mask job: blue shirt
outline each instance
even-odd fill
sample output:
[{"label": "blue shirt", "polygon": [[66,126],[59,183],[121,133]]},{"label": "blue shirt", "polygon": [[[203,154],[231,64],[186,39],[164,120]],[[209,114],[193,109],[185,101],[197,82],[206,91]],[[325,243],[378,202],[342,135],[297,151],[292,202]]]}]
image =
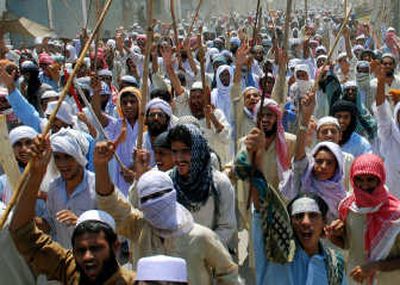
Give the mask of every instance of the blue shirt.
[{"label": "blue shirt", "polygon": [[68,226],[57,221],[56,218],[56,214],[63,209],[69,210],[79,217],[85,211],[97,208],[95,186],[95,176],[92,172],[85,170],[82,182],[76,187],[69,197],[67,193],[65,180],[60,176],[56,178],[50,183],[47,202],[50,218],[50,224],[54,233],[55,240],[60,243],[63,247],[68,249],[72,248],[71,239],[74,228],[74,226]]},{"label": "blue shirt", "polygon": [[368,153],[372,153],[372,148],[370,144],[367,139],[355,132],[353,132],[350,138],[345,144],[341,146],[342,151],[345,152],[352,154],[355,158],[363,154]]},{"label": "blue shirt", "polygon": [[[17,88],[12,91],[7,98],[9,103],[13,109],[15,114],[18,118],[23,124],[31,127],[39,133],[41,133],[46,124],[48,120],[45,118],[41,118],[39,114],[36,109],[32,106],[20,92]],[[88,161],[87,169],[93,171],[94,169],[93,160],[95,145],[95,141],[87,132],[81,132],[87,139],[89,143],[89,149],[86,157]]]},{"label": "blue shirt", "polygon": [[[267,270],[264,284],[294,285],[321,285],[328,284],[328,278],[325,259],[326,258],[324,254],[317,254],[310,256],[302,249],[300,245],[297,244],[295,256],[293,262],[282,264],[275,263],[267,261]],[[343,279],[341,284],[343,285],[347,284],[346,275],[343,271]]]}]

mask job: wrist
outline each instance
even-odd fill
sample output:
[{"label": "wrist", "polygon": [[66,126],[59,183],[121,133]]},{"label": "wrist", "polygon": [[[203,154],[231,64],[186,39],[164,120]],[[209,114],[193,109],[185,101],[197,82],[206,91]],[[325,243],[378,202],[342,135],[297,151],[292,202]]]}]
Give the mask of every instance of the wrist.
[{"label": "wrist", "polygon": [[7,84],[6,86],[8,90],[8,92],[9,94],[13,92],[16,88],[16,86],[14,82]]}]

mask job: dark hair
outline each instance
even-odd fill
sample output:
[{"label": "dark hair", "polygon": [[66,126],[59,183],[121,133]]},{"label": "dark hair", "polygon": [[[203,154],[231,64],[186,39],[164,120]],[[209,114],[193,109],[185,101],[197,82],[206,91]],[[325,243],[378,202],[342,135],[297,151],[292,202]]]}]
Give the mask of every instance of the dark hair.
[{"label": "dark hair", "polygon": [[328,207],[327,203],[318,195],[314,193],[310,192],[300,192],[295,198],[291,200],[287,207],[287,210],[290,216],[292,211],[292,206],[295,201],[301,198],[307,197],[308,198],[315,200],[321,212],[323,219],[326,219],[326,216],[329,208]]},{"label": "dark hair", "polygon": [[179,141],[184,143],[189,147],[191,148],[192,145],[191,134],[188,128],[184,125],[178,125],[173,128],[169,130],[168,139],[171,143],[174,141]]},{"label": "dark hair", "polygon": [[110,246],[110,247],[114,244],[117,239],[117,235],[111,227],[105,223],[98,221],[93,220],[89,220],[79,224],[74,230],[71,238],[72,246],[74,247],[76,238],[86,233],[99,233],[104,232],[106,239]]},{"label": "dark hair", "polygon": [[161,89],[155,89],[151,91],[150,96],[151,99],[158,98],[159,98],[167,102],[171,102],[171,95],[167,90]]}]

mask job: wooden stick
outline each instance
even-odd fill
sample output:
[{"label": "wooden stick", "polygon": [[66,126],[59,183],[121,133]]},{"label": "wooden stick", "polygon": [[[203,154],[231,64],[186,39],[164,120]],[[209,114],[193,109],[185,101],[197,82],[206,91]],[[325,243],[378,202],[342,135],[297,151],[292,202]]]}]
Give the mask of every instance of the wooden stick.
[{"label": "wooden stick", "polygon": [[149,62],[150,54],[152,43],[153,32],[152,27],[152,20],[153,0],[147,0],[147,30],[146,35],[147,33],[147,39],[145,49],[145,53],[143,67],[143,74],[142,81],[141,96],[142,94],[141,102],[141,106],[139,116],[139,126],[137,142],[137,149],[141,149],[143,142],[144,122],[145,112],[145,108],[147,101],[148,86],[149,70],[149,66],[148,68]]},{"label": "wooden stick", "polygon": [[[110,140],[100,121],[96,115],[96,114],[93,109],[91,104],[88,100],[83,92],[82,88],[77,84],[75,84],[75,87],[78,91],[78,93],[80,97],[83,101],[84,102],[95,121],[96,123],[94,127],[96,128],[96,130],[100,132],[107,141],[109,141]],[[114,152],[114,156],[117,162],[121,168],[126,168],[122,161],[118,155],[117,152]]]},{"label": "wooden stick", "polygon": [[260,10],[260,0],[257,0],[256,13],[254,25],[253,30],[252,42],[252,46],[255,46],[256,44],[257,28],[258,19]]},{"label": "wooden stick", "polygon": [[18,184],[19,178],[20,180],[21,173],[12,148],[11,143],[9,139],[9,134],[6,120],[6,115],[0,114],[0,146],[1,150],[0,155],[0,163],[4,171],[7,176],[7,179],[13,191],[15,190]]},{"label": "wooden stick", "polygon": [[[331,59],[335,49],[337,45],[345,27],[349,19],[351,12],[351,8],[350,8],[347,13],[343,21],[335,39],[333,46],[331,47],[326,60],[320,69],[322,71],[324,70],[329,63]],[[318,89],[318,85],[322,75],[322,72],[319,72],[317,77],[314,82],[314,84],[311,90],[314,92]]]},{"label": "wooden stick", "polygon": [[[90,46],[90,45],[98,31],[101,24],[103,22],[106,15],[113,0],[107,0],[107,1],[97,22],[93,31],[85,45],[79,57],[73,70],[60,95],[60,97],[55,108],[49,118],[48,122],[43,131],[43,135],[47,135],[56,117],[56,115],[61,106],[62,103],[65,98],[74,78],[81,66],[84,58]],[[2,229],[12,209],[16,203],[20,194],[22,190],[27,188],[22,186],[24,186],[31,171],[31,161],[29,161],[24,171],[16,189],[13,194],[11,199],[7,205],[2,217],[0,221],[0,230]]]},{"label": "wooden stick", "polygon": [[[280,61],[277,80],[273,89],[273,91],[271,97],[275,100],[276,100],[278,104],[282,106],[285,102],[285,89],[286,79],[285,77],[287,69],[287,64]],[[284,36],[283,49],[286,53],[288,52],[289,42],[289,33],[290,19],[292,8],[292,0],[287,0],[286,13],[285,23],[284,30]]]},{"label": "wooden stick", "polygon": [[182,69],[182,60],[181,56],[180,49],[179,41],[177,28],[176,21],[174,6],[174,0],[170,0],[170,9],[172,21],[172,25],[174,33],[174,38],[176,46],[176,51],[178,62],[179,69]]},{"label": "wooden stick", "polygon": [[308,1],[306,0],[304,0],[305,10],[305,24],[307,27],[308,12]]},{"label": "wooden stick", "polygon": [[[199,54],[200,66],[201,78],[203,90],[203,95],[206,100],[206,104],[209,105],[211,104],[211,99],[208,93],[207,83],[206,79],[205,68],[205,54],[202,41],[202,27],[200,27],[198,36],[197,37],[199,48]],[[206,117],[206,125],[208,129],[211,129],[211,123],[210,118]]]},{"label": "wooden stick", "polygon": [[199,13],[203,0],[199,0],[198,6],[196,8],[195,12],[191,25],[190,25],[188,30],[187,33],[186,40],[190,37],[191,33],[192,33],[195,22],[197,22]]}]

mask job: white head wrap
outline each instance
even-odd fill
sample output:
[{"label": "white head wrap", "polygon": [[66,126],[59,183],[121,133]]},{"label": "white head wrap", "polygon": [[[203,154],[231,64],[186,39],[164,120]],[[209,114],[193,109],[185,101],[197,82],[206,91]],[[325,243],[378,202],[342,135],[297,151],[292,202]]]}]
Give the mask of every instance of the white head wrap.
[{"label": "white head wrap", "polygon": [[31,139],[35,138],[38,134],[34,129],[28,126],[18,126],[10,131],[9,136],[9,140],[10,138],[11,145],[13,145],[20,140],[26,138]]},{"label": "white head wrap", "polygon": [[175,282],[184,283],[188,282],[187,269],[186,262],[183,258],[166,256],[164,255],[159,255],[155,256],[145,257],[139,259],[137,266],[137,272],[136,281],[160,281]]},{"label": "white head wrap", "polygon": [[160,109],[167,115],[171,118],[172,114],[172,109],[170,105],[165,101],[159,98],[154,98],[147,103],[146,108],[146,113],[151,109],[156,109],[156,108]]},{"label": "white head wrap", "polygon": [[50,137],[51,145],[53,152],[59,152],[67,154],[72,156],[81,166],[85,167],[87,163],[86,155],[89,149],[89,143],[82,133],[76,130],[69,128],[62,128],[61,130],[54,134]]},{"label": "white head wrap", "polygon": [[[60,120],[69,125],[73,125],[73,119],[72,110],[70,106],[66,102],[62,102],[62,103],[56,115],[56,118]],[[45,113],[45,115],[51,115],[51,114],[55,109],[58,102],[54,101],[48,103]]]},{"label": "white head wrap", "polygon": [[115,233],[116,231],[116,223],[112,216],[106,212],[105,212],[101,210],[90,210],[86,211],[80,215],[75,226],[76,227],[80,224],[86,221],[97,221],[102,222],[106,224],[112,228]]},{"label": "white head wrap", "polygon": [[72,45],[68,44],[66,47],[67,51],[68,49],[69,55],[69,56],[66,61],[70,63],[72,63],[76,61],[77,59],[76,48]]},{"label": "white head wrap", "polygon": [[338,119],[334,117],[330,116],[325,116],[318,120],[317,127],[317,132],[321,126],[325,125],[332,124],[336,126],[340,129],[340,125]]},{"label": "white head wrap", "polygon": [[[156,170],[150,170],[141,176],[137,184],[137,188],[139,199],[139,208],[143,211],[144,217],[151,225],[158,229],[160,229],[172,231],[177,230],[178,226],[177,210],[176,195],[177,197],[176,191],[174,188],[173,182],[169,175],[164,172]],[[165,193],[158,197],[146,201],[142,204],[141,199],[165,190],[172,190],[166,193]]]},{"label": "white head wrap", "polygon": [[321,213],[321,212],[317,203],[314,199],[307,197],[303,197],[294,201],[292,205],[292,209],[291,216],[302,213]]}]

